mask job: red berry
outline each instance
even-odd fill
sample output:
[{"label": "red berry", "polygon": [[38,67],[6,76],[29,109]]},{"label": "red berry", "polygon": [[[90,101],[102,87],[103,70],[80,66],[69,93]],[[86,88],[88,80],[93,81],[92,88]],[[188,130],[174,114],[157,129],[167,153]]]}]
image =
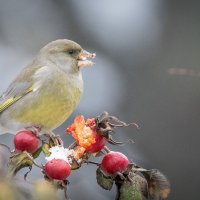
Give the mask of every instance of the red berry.
[{"label": "red berry", "polygon": [[64,180],[69,176],[71,171],[71,167],[69,163],[68,164],[65,160],[59,159],[53,159],[49,161],[45,164],[44,169],[45,173],[49,178],[54,179],[60,180]]},{"label": "red berry", "polygon": [[15,150],[18,151],[26,151],[30,153],[34,153],[38,148],[38,144],[39,142],[38,137],[36,137],[31,131],[25,130],[21,130],[23,131],[19,131],[14,137],[14,142]]},{"label": "red berry", "polygon": [[119,152],[115,152],[111,151],[103,157],[101,164],[101,168],[105,174],[111,175],[115,175],[118,171],[119,172],[123,173],[126,169],[129,163],[128,158],[123,154]]},{"label": "red berry", "polygon": [[92,153],[94,153],[98,152],[102,150],[106,144],[107,141],[106,140],[104,137],[96,133],[95,134],[94,139],[95,137],[95,143],[92,144],[85,150]]}]

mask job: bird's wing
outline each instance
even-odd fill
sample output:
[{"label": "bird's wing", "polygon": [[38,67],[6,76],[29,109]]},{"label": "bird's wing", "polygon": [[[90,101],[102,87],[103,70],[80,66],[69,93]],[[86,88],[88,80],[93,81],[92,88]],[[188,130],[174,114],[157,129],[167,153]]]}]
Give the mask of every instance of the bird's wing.
[{"label": "bird's wing", "polygon": [[0,98],[0,113],[2,112],[17,101],[29,93],[33,91],[33,85],[29,82],[21,82],[23,83],[11,84],[10,86],[7,90]]},{"label": "bird's wing", "polygon": [[[41,68],[41,65],[39,65],[32,63],[23,69],[21,72],[16,78],[10,85],[6,91],[4,92],[2,96],[0,96],[0,113],[20,99],[24,97],[26,95],[34,90],[33,77],[33,76],[37,70]],[[27,80],[28,78],[28,82]]]}]

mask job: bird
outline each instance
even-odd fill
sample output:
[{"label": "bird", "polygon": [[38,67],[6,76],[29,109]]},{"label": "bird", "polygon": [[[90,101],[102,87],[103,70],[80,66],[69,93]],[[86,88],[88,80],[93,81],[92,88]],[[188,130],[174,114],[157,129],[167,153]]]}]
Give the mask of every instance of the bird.
[{"label": "bird", "polygon": [[36,132],[38,131],[42,134],[50,134],[58,127],[66,121],[75,109],[80,99],[83,92],[83,82],[81,68],[94,65],[91,59],[95,58],[96,54],[87,52],[77,43],[71,40],[65,39],[59,39],[49,43],[40,50],[31,63],[27,65],[11,83],[6,90],[0,97],[0,134],[9,133],[15,134],[18,131],[22,129],[28,129]]}]

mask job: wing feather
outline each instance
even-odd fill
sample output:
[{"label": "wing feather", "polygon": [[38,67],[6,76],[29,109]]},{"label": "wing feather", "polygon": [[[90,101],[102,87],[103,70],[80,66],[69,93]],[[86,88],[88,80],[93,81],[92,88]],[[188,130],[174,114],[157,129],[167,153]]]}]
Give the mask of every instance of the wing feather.
[{"label": "wing feather", "polygon": [[[17,101],[22,98],[26,95],[34,90],[33,83],[33,78],[36,71],[41,68],[41,65],[37,65],[36,63],[32,63],[23,69],[19,75],[16,78],[10,85],[6,91],[4,92],[2,96],[0,96],[0,114],[6,109]],[[28,78],[28,82],[27,80]]]},{"label": "wing feather", "polygon": [[[0,99],[0,113],[1,113],[10,106],[23,97],[29,93],[33,91],[33,90],[34,89],[32,85],[31,87],[29,87],[25,90],[22,92],[21,88],[18,92],[17,94],[15,89],[14,91],[13,89],[13,92],[4,93]],[[20,90],[20,94],[19,92]]]}]

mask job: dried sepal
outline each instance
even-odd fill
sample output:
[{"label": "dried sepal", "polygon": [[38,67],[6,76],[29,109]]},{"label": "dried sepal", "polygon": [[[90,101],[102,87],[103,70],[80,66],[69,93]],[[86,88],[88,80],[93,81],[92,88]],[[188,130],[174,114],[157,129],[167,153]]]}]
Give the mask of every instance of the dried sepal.
[{"label": "dried sepal", "polygon": [[110,116],[108,112],[103,112],[101,115],[96,117],[95,119],[96,129],[97,133],[101,135],[106,138],[109,143],[114,145],[118,145],[123,144],[130,141],[123,142],[119,142],[112,139],[111,133],[114,133],[115,128],[122,127],[126,127],[132,125],[137,126],[135,127],[139,128],[137,124],[135,123],[130,123],[128,124],[120,120],[116,117],[114,116]]},{"label": "dried sepal", "polygon": [[95,122],[97,126],[97,128],[104,130],[104,129],[109,131],[109,130],[113,131],[115,129],[113,128],[120,127],[126,127],[132,125],[136,126],[136,128],[140,128],[139,127],[136,123],[130,123],[128,124],[120,120],[116,117],[114,116],[110,116],[108,112],[104,111],[101,115],[96,117],[95,120]]},{"label": "dried sepal", "polygon": [[12,176],[16,175],[17,172],[21,169],[25,167],[29,167],[30,171],[32,168],[32,166],[34,163],[30,156],[27,152],[21,152],[23,153],[14,154],[11,156],[9,161],[8,168],[8,177],[12,177]]},{"label": "dried sepal", "polygon": [[107,190],[111,190],[113,185],[113,183],[114,181],[112,177],[108,176],[105,175],[100,168],[101,167],[97,168],[96,172],[96,176],[97,182],[103,189]]},{"label": "dried sepal", "polygon": [[106,138],[108,142],[109,143],[113,145],[120,145],[124,144],[124,142],[116,141],[114,140],[110,134],[106,135],[108,136],[103,136]]}]

